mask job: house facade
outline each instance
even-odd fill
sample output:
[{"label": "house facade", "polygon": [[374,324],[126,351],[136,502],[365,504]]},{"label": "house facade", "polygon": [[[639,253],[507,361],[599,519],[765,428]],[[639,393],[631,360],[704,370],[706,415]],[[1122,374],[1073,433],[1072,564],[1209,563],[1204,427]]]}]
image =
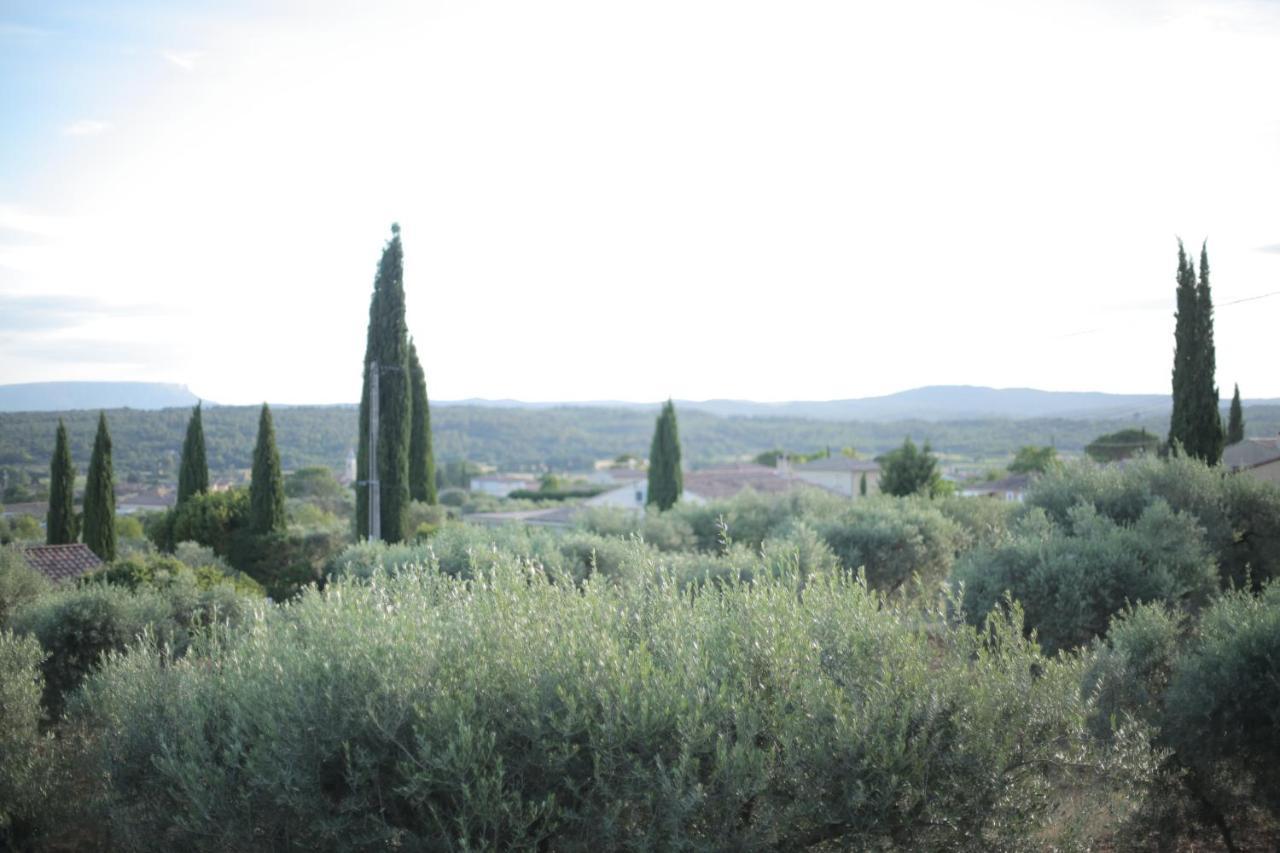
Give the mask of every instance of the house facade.
[{"label": "house facade", "polygon": [[[789,466],[790,475],[802,481],[852,499],[863,497],[861,485],[864,476],[866,480],[866,496],[879,494],[880,465],[874,461],[851,458],[843,455],[817,459]],[[781,459],[780,464],[785,476],[788,463]]]},{"label": "house facade", "polygon": [[1266,437],[1262,438],[1249,438],[1223,448],[1222,466],[1231,472],[1244,474],[1262,481],[1280,485],[1280,437]]}]

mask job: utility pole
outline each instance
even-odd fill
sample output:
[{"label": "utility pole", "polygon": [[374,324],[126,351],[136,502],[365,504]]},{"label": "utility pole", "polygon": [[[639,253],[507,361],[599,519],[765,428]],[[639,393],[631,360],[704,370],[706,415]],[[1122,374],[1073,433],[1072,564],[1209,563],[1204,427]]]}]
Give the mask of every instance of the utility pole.
[{"label": "utility pole", "polygon": [[379,541],[381,537],[380,526],[380,487],[378,465],[379,395],[379,362],[373,361],[370,366],[370,389],[369,408],[367,477],[368,499],[368,537],[370,542]]}]

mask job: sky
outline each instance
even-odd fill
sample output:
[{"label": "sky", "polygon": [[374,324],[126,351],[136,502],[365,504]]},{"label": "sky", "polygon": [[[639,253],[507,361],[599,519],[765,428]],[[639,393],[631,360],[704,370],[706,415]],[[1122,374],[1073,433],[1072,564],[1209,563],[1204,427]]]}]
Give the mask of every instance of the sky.
[{"label": "sky", "polygon": [[868,2],[845,0],[419,0],[415,2],[156,2],[0,0],[0,383],[61,380],[174,381],[217,403],[331,403],[357,400],[374,269],[393,221],[402,226],[408,320],[435,399],[601,400],[855,398],[939,383],[1163,394],[1170,384],[1177,237],[1196,252],[1207,238],[1217,316],[1217,379],[1225,397],[1237,381],[1245,398],[1280,397],[1274,345],[1280,314],[1280,1]]}]

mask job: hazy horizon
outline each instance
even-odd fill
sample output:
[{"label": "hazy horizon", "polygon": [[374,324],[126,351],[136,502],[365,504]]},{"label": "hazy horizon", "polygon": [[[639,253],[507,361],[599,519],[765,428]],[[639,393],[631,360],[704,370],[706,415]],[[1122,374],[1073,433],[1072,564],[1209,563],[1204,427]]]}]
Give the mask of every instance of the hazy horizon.
[{"label": "hazy horizon", "polygon": [[1246,398],[1280,397],[1268,349],[1280,306],[1280,112],[1271,90],[1280,75],[1280,4],[1264,2],[1001,2],[885,4],[729,2],[602,4],[579,1],[371,2],[354,11],[337,2],[12,2],[0,12],[0,101],[8,153],[0,162],[0,383],[126,379],[183,383],[223,404],[357,399],[373,270],[393,220],[403,227],[408,315],[434,399],[819,401],[871,397],[931,384],[1169,394],[1177,235],[1196,253],[1207,236],[1217,316],[1217,381],[1224,397],[1238,381]]}]

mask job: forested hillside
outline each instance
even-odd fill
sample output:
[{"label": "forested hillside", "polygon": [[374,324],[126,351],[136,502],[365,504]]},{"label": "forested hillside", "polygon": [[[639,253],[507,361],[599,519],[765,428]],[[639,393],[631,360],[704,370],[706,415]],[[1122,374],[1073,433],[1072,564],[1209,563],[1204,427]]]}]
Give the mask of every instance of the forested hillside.
[{"label": "forested hillside", "polygon": [[[772,448],[805,451],[852,446],[865,455],[875,455],[895,447],[908,435],[945,453],[980,461],[1010,456],[1022,444],[1053,444],[1065,452],[1079,451],[1100,434],[1130,427],[1143,427],[1161,436],[1168,430],[1163,419],[993,419],[954,421],[833,422],[798,418],[723,417],[688,409],[679,412],[685,464],[699,466],[745,458]],[[467,406],[435,406],[432,415],[436,456],[443,462],[464,459],[512,470],[580,468],[623,453],[646,454],[656,411],[585,407],[526,409]],[[115,443],[115,463],[120,476],[173,479],[189,410],[183,408],[158,411],[112,410],[107,413]],[[357,412],[353,406],[280,407],[274,410],[281,461],[286,470],[321,464],[340,471],[355,443]],[[73,459],[82,473],[87,465],[97,419],[96,411],[0,413],[0,465],[46,471],[58,418],[67,423]],[[258,415],[257,407],[209,407],[204,414],[209,465],[216,477],[249,468]],[[1248,435],[1275,434],[1280,427],[1280,406],[1257,406],[1244,409]]]}]

